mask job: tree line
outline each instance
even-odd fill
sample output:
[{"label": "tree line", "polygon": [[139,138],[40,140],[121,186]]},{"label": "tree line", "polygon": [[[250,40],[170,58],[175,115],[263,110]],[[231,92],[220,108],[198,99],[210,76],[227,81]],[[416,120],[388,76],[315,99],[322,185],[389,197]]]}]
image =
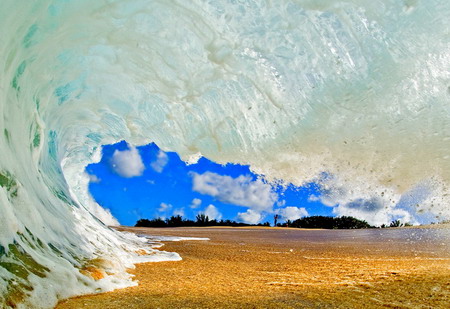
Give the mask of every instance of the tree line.
[{"label": "tree line", "polygon": [[270,226],[270,222],[260,223],[255,225],[229,220],[223,220],[209,219],[208,215],[202,214],[198,214],[195,221],[193,220],[185,219],[179,215],[164,219],[160,218],[152,219],[139,219],[135,225],[137,227],[194,227],[217,226],[230,226],[234,227],[245,226]]},{"label": "tree line", "polygon": [[375,228],[371,225],[365,221],[349,216],[334,217],[326,216],[308,216],[310,217],[305,217],[292,221],[289,220],[284,223],[277,224],[277,226],[281,226],[297,228],[337,229],[354,229]]},{"label": "tree line", "polygon": [[[192,220],[186,219],[179,215],[170,217],[165,219],[160,218],[152,219],[139,219],[135,225],[137,227],[195,227],[218,226],[229,226],[233,227],[246,226],[270,226],[269,222],[254,224],[250,224],[228,220],[212,220],[206,215],[201,213],[196,216],[196,221]],[[375,228],[363,220],[361,220],[348,216],[337,217],[317,216],[310,216],[291,221],[289,220],[283,223],[276,223],[273,225],[280,227],[307,228],[334,229],[352,229]]]}]

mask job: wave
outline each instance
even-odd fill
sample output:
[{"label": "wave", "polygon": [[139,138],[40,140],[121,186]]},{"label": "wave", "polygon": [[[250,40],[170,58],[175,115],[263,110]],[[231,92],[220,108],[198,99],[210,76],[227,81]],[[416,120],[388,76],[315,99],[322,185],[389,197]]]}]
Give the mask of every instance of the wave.
[{"label": "wave", "polygon": [[[319,180],[323,173],[335,176],[336,188],[346,187],[361,195],[374,192],[384,199],[412,190],[418,185],[429,184],[430,192],[423,201],[434,214],[449,215],[450,145],[450,43],[448,39],[450,4],[448,0],[360,1],[231,1],[197,0],[191,1],[139,0],[117,1],[58,0],[26,1],[4,0],[0,5],[0,131],[1,158],[0,163],[0,292],[2,305],[13,307],[51,307],[60,299],[79,294],[103,291],[134,284],[125,269],[132,266],[146,241],[109,229],[118,222],[91,198],[87,190],[88,177],[83,171],[85,166],[100,159],[101,145],[126,140],[136,146],[154,142],[167,151],[176,151],[186,162],[194,162],[203,155],[218,163],[249,164],[252,170],[272,181],[279,180],[298,185]],[[104,278],[96,281],[89,272],[91,266],[100,269]],[[170,260],[179,257],[156,252],[150,246],[147,251]]]}]

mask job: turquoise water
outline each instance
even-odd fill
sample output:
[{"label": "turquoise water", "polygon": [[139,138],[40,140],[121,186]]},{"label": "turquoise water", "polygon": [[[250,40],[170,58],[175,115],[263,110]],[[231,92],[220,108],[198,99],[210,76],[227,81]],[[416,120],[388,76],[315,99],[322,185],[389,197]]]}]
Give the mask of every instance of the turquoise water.
[{"label": "turquoise water", "polygon": [[[450,3],[446,0],[362,1],[224,1],[153,1],[149,0],[97,1],[5,1],[0,4],[0,142],[2,150],[0,156],[0,292],[2,304],[10,306],[20,303],[22,307],[52,307],[58,299],[78,294],[108,290],[133,284],[124,270],[136,260],[135,250],[143,246],[143,240],[112,231],[103,224],[117,224],[112,216],[93,201],[87,191],[88,177],[83,171],[85,166],[100,159],[100,146],[125,139],[136,146],[154,142],[166,151],[176,151],[185,161],[194,162],[203,155],[219,163],[231,162],[250,165],[253,171],[264,175],[270,180],[283,180],[297,185],[320,180],[323,173],[335,176],[324,183],[331,199],[343,203],[356,198],[371,199],[375,196],[383,208],[396,203],[410,191],[408,205],[441,220],[449,218],[450,143],[450,38]],[[105,258],[109,277],[95,282],[77,271],[91,259]],[[171,255],[162,255],[157,259],[178,259]]]}]

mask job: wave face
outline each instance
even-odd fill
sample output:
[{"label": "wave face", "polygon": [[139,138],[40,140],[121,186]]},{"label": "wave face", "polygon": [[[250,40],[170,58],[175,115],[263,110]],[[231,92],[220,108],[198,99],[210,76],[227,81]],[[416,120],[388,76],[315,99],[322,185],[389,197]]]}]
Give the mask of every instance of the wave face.
[{"label": "wave face", "polygon": [[[1,151],[0,170],[0,287],[1,301],[5,306],[50,307],[59,299],[78,294],[107,290],[132,284],[124,269],[134,262],[135,250],[143,245],[142,240],[110,230],[103,224],[116,224],[115,219],[92,200],[87,190],[88,178],[83,172],[85,165],[99,160],[101,145],[125,140],[136,145],[154,142],[167,151],[175,151],[189,163],[203,155],[219,163],[231,162],[250,165],[255,172],[263,174],[270,180],[281,180],[299,185],[313,181],[320,182],[324,173],[334,176],[332,186],[327,176],[323,186],[329,191],[350,188],[353,196],[375,195],[389,203],[407,192],[421,191],[421,202],[433,213],[448,217],[450,170],[450,43],[448,30],[450,26],[450,4],[449,0],[357,1],[263,1],[165,0],[91,1],[83,0],[27,1],[5,0],[0,5],[0,134]],[[107,277],[97,281],[79,271],[91,263],[101,261]],[[160,259],[174,259],[178,257],[161,255]]]}]

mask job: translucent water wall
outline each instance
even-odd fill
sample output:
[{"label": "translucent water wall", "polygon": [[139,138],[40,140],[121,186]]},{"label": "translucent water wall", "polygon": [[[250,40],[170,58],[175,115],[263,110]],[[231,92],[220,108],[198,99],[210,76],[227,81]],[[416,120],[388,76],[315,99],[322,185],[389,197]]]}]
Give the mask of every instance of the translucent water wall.
[{"label": "translucent water wall", "polygon": [[[88,177],[82,173],[85,165],[99,159],[100,146],[124,139],[137,145],[155,141],[164,150],[175,151],[191,163],[203,155],[219,163],[231,162],[251,165],[252,169],[272,180],[281,180],[299,185],[312,181],[321,182],[325,197],[342,203],[354,200],[375,201],[382,207],[400,202],[407,192],[411,192],[409,204],[441,218],[449,218],[450,144],[450,2],[446,0],[360,1],[254,1],[98,0],[22,1],[4,0],[0,5],[0,142],[1,146],[0,165],[0,292],[4,305],[51,307],[59,299],[76,294],[106,290],[132,284],[124,269],[130,266],[141,243],[139,239],[119,234],[104,226],[118,222],[90,198],[87,189]],[[106,277],[96,281],[82,271],[89,263],[100,260]],[[168,255],[157,258],[177,259]]]}]

